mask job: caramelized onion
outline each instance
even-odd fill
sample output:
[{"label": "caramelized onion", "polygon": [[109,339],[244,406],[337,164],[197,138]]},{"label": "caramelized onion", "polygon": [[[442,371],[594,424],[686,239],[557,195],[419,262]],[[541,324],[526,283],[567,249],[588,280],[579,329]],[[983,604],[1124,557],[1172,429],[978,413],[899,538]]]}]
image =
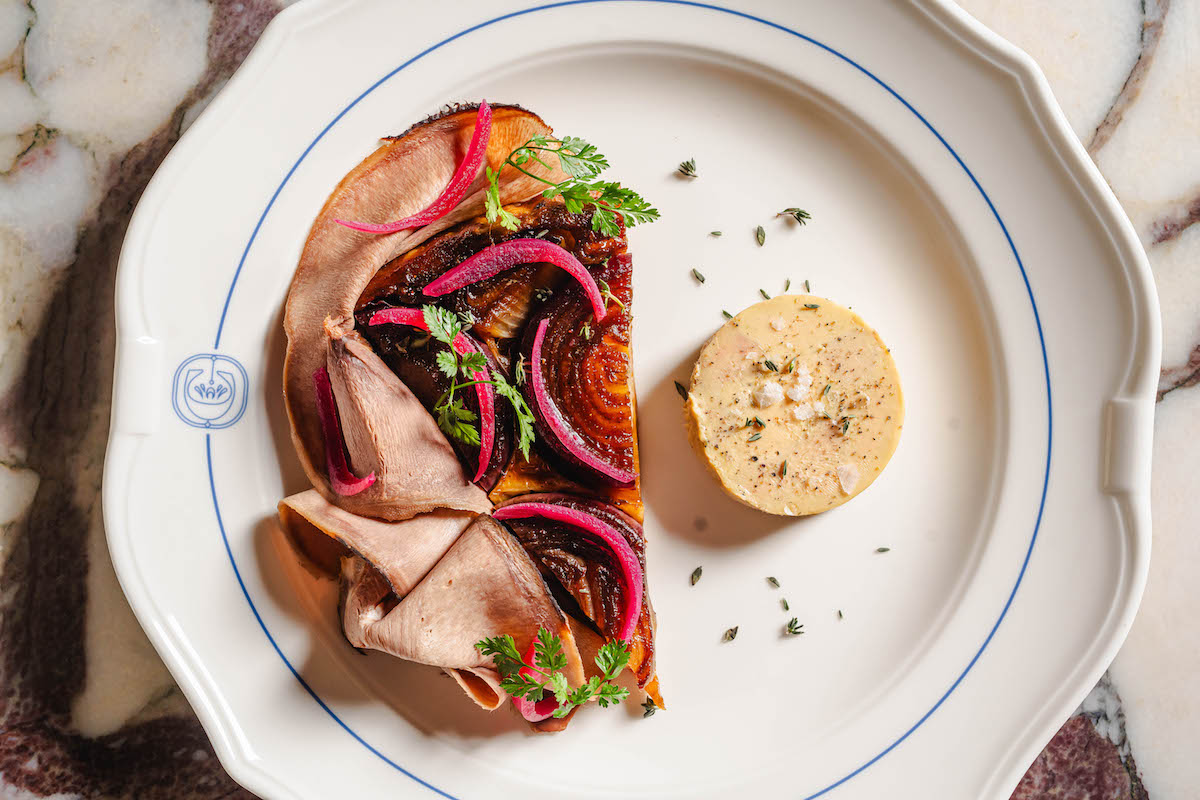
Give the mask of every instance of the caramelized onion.
[{"label": "caramelized onion", "polygon": [[518,502],[495,510],[493,516],[499,520],[540,517],[572,525],[601,540],[611,549],[621,570],[625,591],[624,615],[617,637],[624,641],[631,641],[640,616],[644,581],[641,563],[624,536],[598,517],[579,509],[557,504],[534,502]]},{"label": "caramelized onion", "polygon": [[[522,347],[531,372],[522,389],[536,419],[538,438],[542,451],[565,473],[587,484],[629,486],[637,480],[636,440],[634,431],[629,342],[631,319],[627,309],[614,305],[602,324],[593,318],[588,300],[578,286],[568,285],[537,311],[527,327]],[[612,258],[597,274],[608,283],[614,295],[629,298],[631,268],[627,255]]]},{"label": "caramelized onion", "polygon": [[323,433],[327,470],[331,486],[340,496],[355,496],[375,483],[376,477],[374,471],[361,479],[354,475],[349,466],[331,382],[326,367],[322,366],[313,373],[313,379],[317,401],[317,409]]},{"label": "caramelized onion", "polygon": [[[647,686],[654,674],[654,615],[645,586],[645,542],[641,527],[636,520],[609,503],[575,494],[557,493],[533,493],[516,498],[500,505],[493,513],[511,532],[540,570],[563,610],[605,639],[623,638],[630,650],[630,666],[636,675],[640,686]],[[626,629],[627,611],[631,597],[625,571],[607,540],[574,523],[556,519],[572,512],[597,520],[619,535],[633,553],[639,566],[642,581],[640,610],[632,630]],[[548,506],[563,512],[547,516],[530,514],[519,510],[523,506]]]}]

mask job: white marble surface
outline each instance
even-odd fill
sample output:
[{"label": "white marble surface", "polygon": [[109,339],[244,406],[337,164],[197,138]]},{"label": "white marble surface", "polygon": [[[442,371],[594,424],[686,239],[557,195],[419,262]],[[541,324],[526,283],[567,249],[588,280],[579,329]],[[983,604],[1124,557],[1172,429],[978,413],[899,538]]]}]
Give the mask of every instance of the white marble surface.
[{"label": "white marble surface", "polygon": [[[111,337],[111,281],[119,240],[138,192],[172,142],[224,81],[278,5],[274,0],[75,0],[0,0],[0,407],[0,569],[0,648],[9,648],[0,662],[0,796],[222,796],[237,791],[219,771],[183,700],[129,612],[108,562],[96,493],[107,424]],[[1156,422],[1153,555],[1150,582],[1140,616],[1106,680],[1082,707],[1082,715],[1116,748],[1133,780],[1118,771],[1117,788],[1058,793],[1039,787],[1025,797],[1189,799],[1200,796],[1200,695],[1192,681],[1200,666],[1200,591],[1200,511],[1194,500],[1200,463],[1200,388],[1186,385],[1200,379],[1200,225],[1186,226],[1200,217],[1200,0],[960,0],[969,12],[1031,54],[1041,64],[1070,121],[1134,222],[1147,248],[1159,287],[1164,319],[1164,395]],[[29,552],[48,546],[71,555],[55,567],[79,578],[71,613],[78,622],[61,642],[75,650],[53,677],[65,698],[40,685],[34,659],[19,658],[22,621],[56,599],[33,586]],[[67,396],[67,386],[35,366],[47,358],[101,384],[81,400]],[[130,744],[155,736],[170,744],[170,773],[138,763],[158,751]],[[95,316],[83,340],[60,332],[62,312]],[[137,776],[112,773],[94,759],[123,752]],[[1043,773],[1052,774],[1068,756],[1039,760]]]}]

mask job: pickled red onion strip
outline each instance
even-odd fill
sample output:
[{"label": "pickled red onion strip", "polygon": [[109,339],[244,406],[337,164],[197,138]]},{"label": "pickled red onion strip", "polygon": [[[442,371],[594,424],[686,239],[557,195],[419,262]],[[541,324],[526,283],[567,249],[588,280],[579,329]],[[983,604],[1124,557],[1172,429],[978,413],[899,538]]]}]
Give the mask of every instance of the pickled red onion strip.
[{"label": "pickled red onion strip", "polygon": [[[557,699],[550,693],[537,700],[531,700],[520,697],[512,697],[513,704],[521,714],[526,721],[533,723],[541,722],[552,717],[553,713],[559,706]],[[523,661],[528,665],[534,665],[536,638],[530,645],[525,654]],[[524,666],[519,671],[520,676],[537,678],[540,676],[529,666]]]},{"label": "pickled red onion strip", "polygon": [[325,367],[321,367],[312,374],[316,391],[317,409],[322,429],[328,474],[332,488],[338,494],[344,496],[353,496],[365,490],[375,482],[376,476],[373,471],[367,476],[360,478],[355,476],[348,465],[343,436],[328,371]]},{"label": "pickled red onion strip", "polygon": [[549,320],[542,319],[536,331],[531,354],[530,383],[538,410],[553,434],[570,453],[588,467],[622,484],[632,484],[637,476],[633,473],[607,463],[589,450],[579,435],[568,427],[549,394],[543,374],[541,352]]},{"label": "pickled red onion strip", "polygon": [[[481,427],[480,436],[480,448],[476,474],[472,480],[476,482],[482,479],[490,463],[494,446],[496,421],[494,389],[489,382],[490,376],[484,371],[477,371],[471,374],[473,379],[480,382],[475,384],[479,406]],[[411,308],[390,308],[377,311],[369,318],[368,325],[373,326],[380,324],[402,324],[428,331],[423,312],[419,309]],[[462,333],[458,333],[453,342],[455,350],[461,354],[469,352],[482,352],[478,345]]]},{"label": "pickled red onion strip", "polygon": [[594,316],[597,322],[602,321],[606,314],[606,303],[595,280],[584,265],[571,253],[558,245],[539,239],[529,238],[511,240],[488,247],[465,260],[436,279],[422,289],[423,294],[432,297],[438,297],[494,276],[504,271],[522,264],[533,263],[550,263],[565,270],[581,284],[593,309]]},{"label": "pickled red onion strip", "polygon": [[492,112],[487,103],[482,101],[477,113],[474,131],[466,153],[451,179],[437,199],[425,209],[413,215],[391,223],[375,224],[335,219],[336,223],[357,231],[378,234],[387,234],[426,225],[444,216],[456,207],[465,197],[470,186],[481,169],[485,158],[492,125]]},{"label": "pickled red onion strip", "polygon": [[614,552],[626,587],[624,609],[624,617],[618,638],[627,643],[631,642],[641,613],[643,594],[643,570],[635,552],[623,535],[604,521],[586,512],[556,504],[536,502],[518,503],[496,508],[492,515],[497,520],[540,517],[568,524],[579,528],[603,541]]}]

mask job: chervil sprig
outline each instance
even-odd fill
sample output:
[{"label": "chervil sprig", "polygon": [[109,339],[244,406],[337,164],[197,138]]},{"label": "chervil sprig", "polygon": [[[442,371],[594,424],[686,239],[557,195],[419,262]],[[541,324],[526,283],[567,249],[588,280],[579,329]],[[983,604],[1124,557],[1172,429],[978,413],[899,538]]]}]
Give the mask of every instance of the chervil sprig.
[{"label": "chervil sprig", "polygon": [[[508,401],[514,410],[517,422],[518,446],[524,456],[529,458],[529,449],[535,438],[534,417],[520,391],[506,380],[502,374],[489,368],[486,358],[480,352],[458,353],[452,343],[463,330],[464,320],[449,310],[433,305],[426,305],[422,309],[425,322],[432,337],[447,346],[436,355],[437,368],[450,380],[450,386],[440,397],[434,407],[434,416],[441,430],[452,438],[473,446],[480,445],[480,432],[475,426],[478,418],[456,394],[459,390],[481,383],[490,384],[496,393]],[[488,376],[488,380],[477,380],[474,375],[481,372]]]},{"label": "chervil sprig", "polygon": [[629,695],[629,690],[616,685],[615,679],[628,665],[630,653],[626,644],[620,640],[607,641],[598,651],[594,661],[602,674],[594,676],[578,687],[571,688],[563,672],[567,665],[560,638],[541,627],[535,640],[533,664],[524,663],[512,637],[507,635],[484,639],[476,643],[475,647],[483,656],[491,656],[501,676],[501,687],[512,696],[533,701],[541,699],[545,691],[550,691],[560,704],[553,714],[556,719],[564,717],[573,709],[595,699],[602,708],[617,704]]},{"label": "chervil sprig", "polygon": [[[593,145],[578,137],[556,138],[537,134],[511,152],[498,170],[486,169],[488,184],[485,196],[486,218],[512,231],[520,227],[518,218],[502,207],[499,192],[499,175],[507,165],[546,185],[543,195],[547,199],[561,196],[568,211],[579,214],[585,205],[594,205],[592,228],[608,236],[620,235],[619,216],[627,227],[654,221],[660,213],[635,191],[616,182],[597,180],[599,174],[609,167],[609,161]],[[526,168],[533,162],[550,171],[553,158],[568,178],[560,183],[549,180]]]}]

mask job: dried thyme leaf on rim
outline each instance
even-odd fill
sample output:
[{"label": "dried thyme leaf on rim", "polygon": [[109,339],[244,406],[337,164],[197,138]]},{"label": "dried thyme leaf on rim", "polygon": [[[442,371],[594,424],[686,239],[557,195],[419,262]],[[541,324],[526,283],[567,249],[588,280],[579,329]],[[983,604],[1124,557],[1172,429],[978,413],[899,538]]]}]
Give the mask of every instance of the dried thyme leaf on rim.
[{"label": "dried thyme leaf on rim", "polygon": [[677,380],[673,382],[677,392],[685,402],[688,399],[689,395],[688,389],[684,386]]},{"label": "dried thyme leaf on rim", "polygon": [[772,297],[762,289],[760,288],[758,291],[763,298],[764,300],[768,300]]},{"label": "dried thyme leaf on rim", "polygon": [[762,438],[762,434],[756,432],[748,438],[747,442],[753,442],[757,441]]},{"label": "dried thyme leaf on rim", "polygon": [[802,209],[793,207],[785,209],[777,214],[777,216],[791,216],[799,225],[805,225],[812,218],[810,213]]},{"label": "dried thyme leaf on rim", "polygon": [[819,308],[819,304],[806,303],[802,306],[807,310],[815,310]]},{"label": "dried thyme leaf on rim", "polygon": [[701,578],[703,569],[702,566],[697,566],[691,574],[690,579],[690,584],[693,586],[697,584]]},{"label": "dried thyme leaf on rim", "polygon": [[727,319],[732,319],[734,315],[733,315],[729,312],[726,310],[722,310],[722,315]]}]

